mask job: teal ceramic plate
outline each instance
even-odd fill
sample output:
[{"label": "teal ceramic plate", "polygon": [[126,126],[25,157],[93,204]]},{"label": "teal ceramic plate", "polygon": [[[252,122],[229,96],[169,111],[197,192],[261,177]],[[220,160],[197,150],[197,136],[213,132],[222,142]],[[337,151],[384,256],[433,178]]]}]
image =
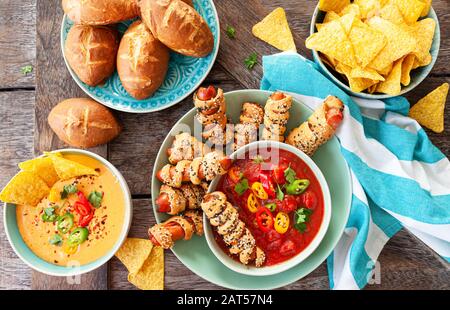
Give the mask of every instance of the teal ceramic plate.
[{"label": "teal ceramic plate", "polygon": [[[432,58],[432,60],[430,64],[426,66],[420,67],[411,71],[411,83],[407,86],[402,86],[400,94],[396,95],[396,96],[403,95],[415,88],[418,85],[429,75],[437,59],[440,46],[440,32],[439,21],[433,8],[430,8],[429,15],[423,18],[432,18],[436,23],[436,27],[430,51]],[[364,92],[352,92],[346,81],[345,81],[340,78],[338,73],[324,64],[320,58],[317,51],[313,49],[313,56],[314,60],[319,66],[322,72],[338,86],[349,94],[357,97],[369,99],[387,99],[395,96],[386,94],[371,94]],[[317,5],[313,15],[310,27],[310,34],[316,33],[316,23],[322,22],[325,16],[325,12],[319,10]]]},{"label": "teal ceramic plate", "polygon": [[[352,193],[350,176],[348,167],[340,151],[338,139],[334,138],[325,145],[321,147],[313,157],[314,161],[322,171],[329,186],[332,202],[332,215],[329,228],[323,240],[317,249],[306,260],[292,268],[279,274],[267,276],[248,276],[237,273],[229,269],[219,261],[209,248],[204,237],[195,236],[189,241],[178,241],[172,250],[182,263],[199,276],[217,285],[233,289],[271,289],[287,285],[300,279],[316,269],[330,254],[343,233],[349,214]],[[174,126],[160,148],[154,167],[152,179],[152,198],[154,207],[156,197],[158,197],[161,184],[155,176],[156,172],[168,163],[166,151],[171,145],[174,135],[189,128],[194,133],[194,117],[196,110],[192,109]],[[227,93],[225,96],[227,104],[227,114],[236,123],[238,122],[242,104],[247,101],[260,103],[263,107],[271,92],[256,90],[242,90]],[[294,101],[291,111],[291,115],[288,125],[288,131],[307,119],[312,111],[300,102]],[[154,209],[155,216],[158,222],[166,220],[168,216],[164,214],[159,213]],[[166,266],[169,273],[171,266]]]},{"label": "teal ceramic plate", "polygon": [[[118,76],[117,72],[107,80],[105,84],[100,86],[94,87],[89,86],[81,82],[67,63],[63,48],[69,31],[73,25],[72,21],[65,15],[62,22],[61,35],[61,44],[63,56],[69,71],[74,80],[85,93],[95,100],[113,109],[134,113],[144,113],[153,112],[165,109],[181,101],[198,88],[209,73],[216,59],[219,47],[220,37],[220,28],[219,21],[216,9],[212,0],[194,0],[194,7],[207,22],[213,34],[215,41],[213,52],[204,58],[187,57],[173,52],[172,51],[166,78],[163,84],[155,93],[152,97],[144,100],[137,100],[130,96],[123,87]],[[118,25],[119,32],[124,33],[132,21],[128,21]]]}]

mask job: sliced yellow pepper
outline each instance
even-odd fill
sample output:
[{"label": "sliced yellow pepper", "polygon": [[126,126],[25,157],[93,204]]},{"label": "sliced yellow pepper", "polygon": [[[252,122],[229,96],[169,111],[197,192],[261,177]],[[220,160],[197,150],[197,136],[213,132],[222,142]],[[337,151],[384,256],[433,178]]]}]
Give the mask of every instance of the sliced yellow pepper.
[{"label": "sliced yellow pepper", "polygon": [[275,220],[274,228],[278,233],[282,234],[286,233],[289,227],[290,220],[288,214],[287,214],[284,212],[279,212],[276,217]]},{"label": "sliced yellow pepper", "polygon": [[66,243],[65,245],[64,243],[63,249],[64,253],[69,254],[67,255],[75,254],[78,250],[78,245],[74,246],[72,246]]},{"label": "sliced yellow pepper", "polygon": [[250,212],[255,213],[256,213],[258,209],[260,206],[260,204],[258,200],[254,194],[250,194],[247,200],[247,206]]},{"label": "sliced yellow pepper", "polygon": [[257,197],[260,199],[268,199],[268,194],[265,190],[262,184],[263,183],[258,182],[254,182],[251,187],[252,190],[256,197]]},{"label": "sliced yellow pepper", "polygon": [[55,203],[59,201],[61,197],[60,191],[57,188],[53,187],[52,187],[48,196],[48,200],[53,203]]}]

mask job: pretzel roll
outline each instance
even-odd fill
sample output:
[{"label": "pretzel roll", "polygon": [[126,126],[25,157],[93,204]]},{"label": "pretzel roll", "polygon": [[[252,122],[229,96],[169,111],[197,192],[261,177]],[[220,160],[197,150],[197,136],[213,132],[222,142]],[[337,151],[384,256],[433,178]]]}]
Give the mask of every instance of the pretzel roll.
[{"label": "pretzel roll", "polygon": [[81,81],[90,86],[97,86],[103,82],[114,73],[116,66],[116,57],[119,45],[119,36],[117,30],[107,27],[97,27],[85,25],[74,25],[70,30],[67,37],[64,48],[67,61],[69,65]]},{"label": "pretzel roll", "polygon": [[62,2],[63,10],[75,24],[92,25],[106,25],[113,24],[135,18],[139,15],[138,0],[63,0]]},{"label": "pretzel roll", "polygon": [[133,97],[139,100],[145,99],[151,96],[162,84],[165,78],[168,69],[169,57],[169,49],[157,40],[143,23],[138,20],[131,25],[125,33],[120,43],[117,59],[117,67],[119,76],[122,83],[127,92]]},{"label": "pretzel roll", "polygon": [[156,38],[171,49],[183,55],[197,57],[203,57],[211,53],[214,47],[214,38],[212,33],[205,21],[192,6],[180,0],[140,0],[141,17]]}]

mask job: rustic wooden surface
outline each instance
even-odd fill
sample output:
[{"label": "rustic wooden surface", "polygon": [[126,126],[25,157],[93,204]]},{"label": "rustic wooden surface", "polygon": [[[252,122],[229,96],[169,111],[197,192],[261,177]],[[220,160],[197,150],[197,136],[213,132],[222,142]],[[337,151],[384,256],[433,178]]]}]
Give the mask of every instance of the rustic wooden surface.
[{"label": "rustic wooden surface", "polygon": [[[85,96],[72,80],[65,67],[60,50],[59,35],[62,13],[59,0],[38,1],[34,0],[2,0],[0,4],[0,121],[0,187],[4,186],[11,176],[17,172],[17,163],[43,151],[63,147],[50,130],[46,121],[49,110],[62,99],[77,96]],[[304,46],[304,40],[308,35],[314,1],[302,0],[257,0],[247,1],[245,7],[240,0],[216,0],[216,6],[221,20],[222,38],[218,59],[205,84],[213,83],[226,91],[244,88],[258,88],[262,70],[259,64],[250,72],[241,62],[253,51],[260,55],[276,53],[275,49],[259,41],[251,35],[250,27],[277,6],[283,6],[286,10],[299,52],[308,57],[312,56]],[[109,159],[124,175],[133,194],[134,218],[130,236],[145,238],[147,229],[154,221],[151,208],[150,191],[150,178],[158,147],[176,120],[193,106],[188,98],[183,102],[163,112],[143,115],[116,113],[123,123],[125,130],[117,140],[107,146],[96,148],[95,152]],[[367,289],[450,289],[450,267],[425,245],[403,230],[389,241],[379,258],[381,269],[381,284],[371,285]],[[0,289],[58,289],[62,288],[81,289],[134,289],[126,280],[126,269],[114,258],[102,268],[81,277],[81,284],[69,286],[64,279],[48,277],[33,271],[20,261],[11,248],[3,231],[3,223],[0,219]],[[434,0],[432,4],[439,17],[441,29],[441,47],[438,60],[429,78],[407,96],[411,102],[415,102],[429,91],[444,82],[450,82],[450,35],[450,3],[446,0]],[[219,289],[191,272],[178,261],[169,250],[166,255],[166,270],[165,281],[167,289]],[[327,267],[323,263],[319,268],[303,279],[282,289],[328,289]],[[450,109],[447,102],[446,116],[447,124],[444,134],[429,133],[433,142],[448,156],[450,152]],[[237,29],[237,39],[229,40],[223,31],[229,24]],[[34,65],[34,72],[26,76],[20,74],[20,68],[29,64]]]}]

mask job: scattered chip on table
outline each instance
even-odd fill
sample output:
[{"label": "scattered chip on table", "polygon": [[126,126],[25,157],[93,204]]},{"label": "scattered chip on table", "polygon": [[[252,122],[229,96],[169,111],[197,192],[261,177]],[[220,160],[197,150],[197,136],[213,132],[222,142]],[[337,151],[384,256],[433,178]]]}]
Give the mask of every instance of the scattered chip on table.
[{"label": "scattered chip on table", "polygon": [[428,128],[437,133],[440,133],[444,131],[444,112],[446,100],[448,94],[449,88],[449,83],[444,83],[421,99],[411,108],[409,115],[411,117],[418,121],[420,124]]},{"label": "scattered chip on table", "polygon": [[253,35],[260,39],[277,48],[284,51],[296,51],[296,47],[294,41],[287,19],[284,9],[280,7],[281,8],[277,8],[268,15],[260,22],[253,26],[252,31]]},{"label": "scattered chip on table", "polygon": [[119,250],[115,255],[124,265],[128,269],[129,273],[137,273],[142,267],[149,256],[151,252],[153,247],[153,243],[147,239],[131,238],[127,238],[126,240]]},{"label": "scattered chip on table", "polygon": [[164,252],[163,248],[159,247],[153,247],[152,251],[140,270],[136,273],[128,275],[128,281],[134,285],[138,288],[142,290],[164,290]]},{"label": "scattered chip on table", "polygon": [[0,200],[8,203],[12,203],[20,205],[36,206],[49,192],[50,190],[46,182],[33,172],[25,171],[21,171],[15,175],[5,187],[0,194]]}]

